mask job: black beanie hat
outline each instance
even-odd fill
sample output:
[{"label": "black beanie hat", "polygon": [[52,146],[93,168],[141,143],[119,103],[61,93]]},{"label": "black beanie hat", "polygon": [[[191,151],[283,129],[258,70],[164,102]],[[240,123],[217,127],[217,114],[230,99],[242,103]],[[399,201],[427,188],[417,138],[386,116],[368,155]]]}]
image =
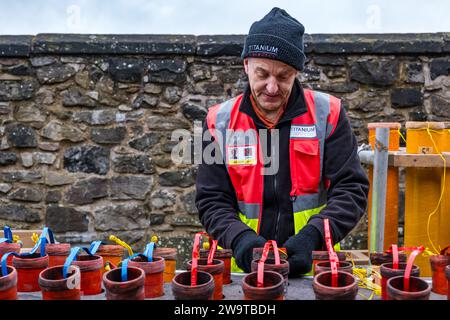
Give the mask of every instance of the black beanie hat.
[{"label": "black beanie hat", "polygon": [[300,71],[303,70],[305,60],[303,36],[305,30],[303,25],[284,10],[276,7],[274,7],[269,13],[260,20],[253,23],[245,40],[244,47],[241,57],[243,59],[247,57],[257,57],[278,60],[287,64]]}]

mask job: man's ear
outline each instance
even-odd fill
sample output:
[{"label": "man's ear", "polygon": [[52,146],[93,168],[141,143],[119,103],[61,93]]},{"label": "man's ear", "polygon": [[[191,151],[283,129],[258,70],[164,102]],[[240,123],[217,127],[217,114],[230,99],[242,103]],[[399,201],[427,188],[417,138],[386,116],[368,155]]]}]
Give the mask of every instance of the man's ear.
[{"label": "man's ear", "polygon": [[245,58],[243,62],[244,64],[244,69],[246,74],[248,74],[248,67],[249,69],[248,62],[248,58]]}]

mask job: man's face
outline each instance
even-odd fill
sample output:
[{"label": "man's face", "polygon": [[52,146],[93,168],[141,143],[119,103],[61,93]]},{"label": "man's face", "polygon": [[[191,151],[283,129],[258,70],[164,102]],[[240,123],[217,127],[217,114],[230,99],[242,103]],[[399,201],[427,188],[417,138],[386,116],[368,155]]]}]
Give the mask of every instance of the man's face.
[{"label": "man's face", "polygon": [[255,99],[258,106],[262,111],[269,112],[277,111],[281,107],[288,101],[297,73],[296,69],[284,63],[277,60],[262,58],[248,58],[244,60],[245,73],[247,73],[252,94]]}]

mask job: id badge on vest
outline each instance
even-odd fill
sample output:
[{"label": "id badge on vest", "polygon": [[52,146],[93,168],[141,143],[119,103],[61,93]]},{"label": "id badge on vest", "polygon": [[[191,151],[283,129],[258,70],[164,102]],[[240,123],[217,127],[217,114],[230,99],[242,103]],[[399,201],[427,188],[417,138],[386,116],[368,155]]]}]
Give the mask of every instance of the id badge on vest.
[{"label": "id badge on vest", "polygon": [[257,145],[256,144],[252,145],[227,145],[227,166],[242,165],[256,165],[257,161]]}]

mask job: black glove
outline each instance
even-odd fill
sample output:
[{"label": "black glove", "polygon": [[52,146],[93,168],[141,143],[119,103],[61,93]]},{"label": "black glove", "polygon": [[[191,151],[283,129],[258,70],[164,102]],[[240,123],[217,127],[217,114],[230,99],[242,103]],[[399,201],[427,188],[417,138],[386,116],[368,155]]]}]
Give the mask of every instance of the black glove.
[{"label": "black glove", "polygon": [[255,248],[264,247],[266,241],[263,237],[258,235],[254,231],[250,230],[242,233],[233,240],[232,247],[234,258],[235,256],[236,263],[243,271],[247,273],[251,272],[251,263],[253,259],[253,249]]},{"label": "black glove", "polygon": [[307,225],[300,230],[297,234],[289,238],[283,245],[287,250],[289,266],[289,277],[297,277],[310,271],[312,267],[312,251],[320,249],[323,243],[322,236],[318,229],[311,225]]}]

